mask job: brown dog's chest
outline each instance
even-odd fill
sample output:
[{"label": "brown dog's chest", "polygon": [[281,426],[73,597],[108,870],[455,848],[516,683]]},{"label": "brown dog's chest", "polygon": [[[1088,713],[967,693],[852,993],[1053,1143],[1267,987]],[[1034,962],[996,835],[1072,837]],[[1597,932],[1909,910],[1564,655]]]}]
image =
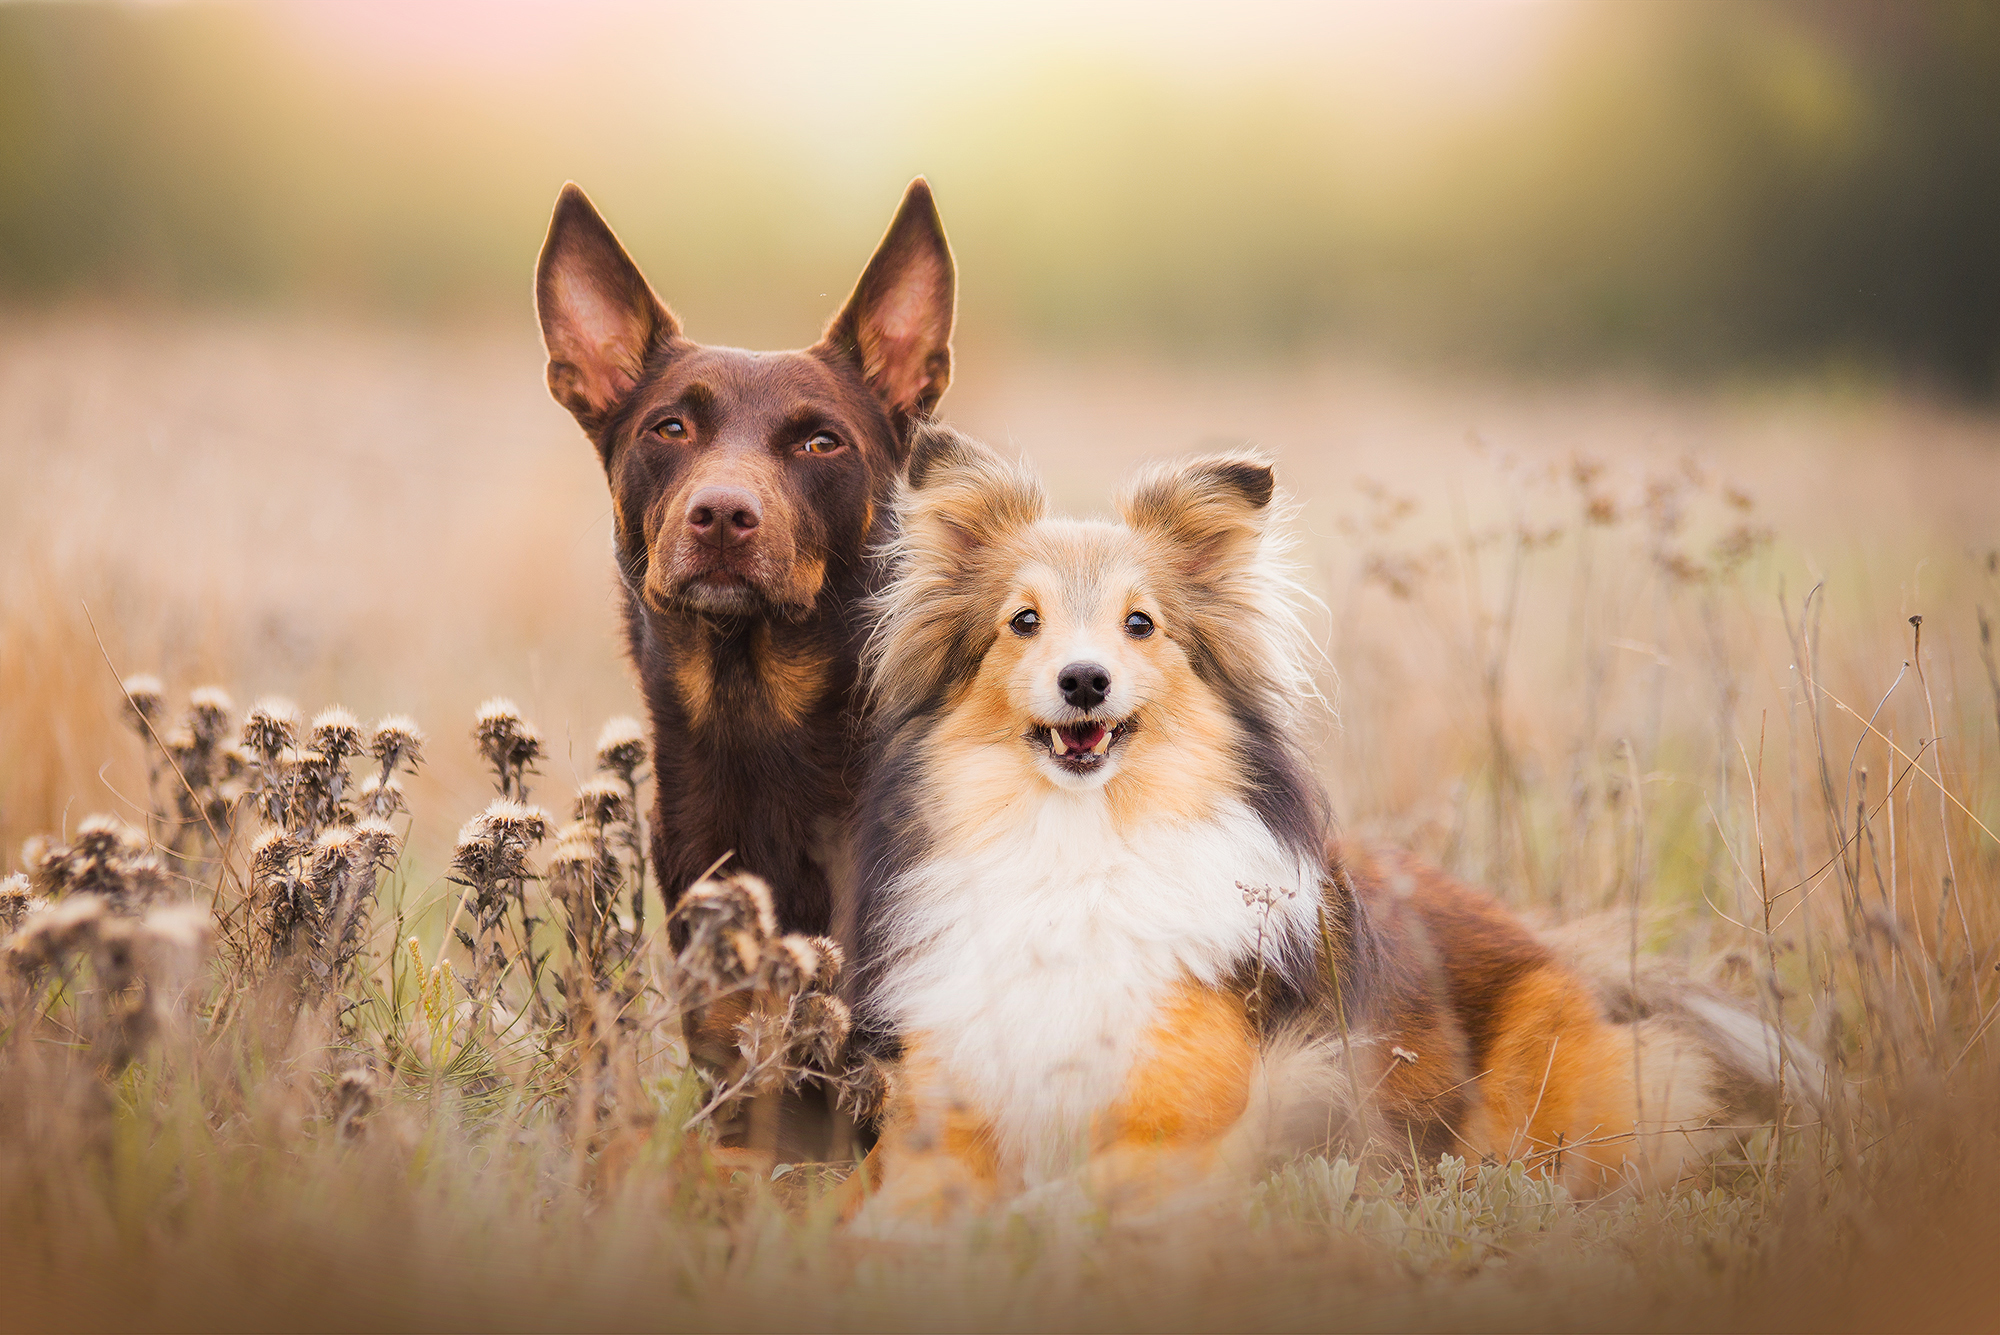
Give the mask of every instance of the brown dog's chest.
[{"label": "brown dog's chest", "polygon": [[691,625],[656,637],[636,636],[635,653],[653,716],[659,782],[653,838],[669,902],[726,855],[730,867],[755,872],[770,884],[781,931],[825,934],[835,930],[835,905],[844,882],[855,734],[849,723],[855,667],[837,639],[801,633],[788,638],[761,624],[737,628]]}]

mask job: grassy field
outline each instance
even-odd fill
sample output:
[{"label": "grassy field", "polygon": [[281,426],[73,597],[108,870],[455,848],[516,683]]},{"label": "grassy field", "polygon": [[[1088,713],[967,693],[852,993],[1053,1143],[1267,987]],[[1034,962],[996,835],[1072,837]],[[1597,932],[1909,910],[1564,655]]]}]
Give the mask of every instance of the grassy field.
[{"label": "grassy field", "polygon": [[[1838,1085],[1787,1099],[1784,1130],[1666,1196],[1578,1204],[1504,1167],[1299,1162],[1214,1216],[1117,1233],[1015,1220],[928,1249],[864,1245],[834,1231],[821,1179],[800,1171],[767,1186],[724,1181],[701,1149],[703,1089],[679,1067],[677,1011],[689,997],[652,914],[632,922],[628,824],[598,772],[599,727],[639,703],[615,641],[606,493],[589,449],[544,392],[533,330],[428,330],[79,313],[0,324],[0,875],[23,869],[30,836],[108,852],[82,882],[217,910],[79,924],[13,948],[0,1050],[0,1325],[975,1327],[1856,1327],[1989,1326],[1998,1096],[1987,1024],[2000,1009],[2000,680],[1986,623],[2000,617],[2000,421],[1850,387],[1738,387],[1697,395],[1610,384],[1554,389],[1412,377],[1349,361],[1227,367],[1036,359],[1004,347],[964,347],[946,417],[1041,466],[1060,505],[1096,510],[1137,461],[1248,441],[1273,453],[1292,499],[1328,654],[1322,768],[1347,830],[1412,845],[1542,921],[1625,935],[1782,1019],[1834,1060]],[[225,688],[236,723],[267,692],[300,702],[299,744],[324,705],[359,716],[346,799],[384,765],[366,752],[375,719],[409,713],[429,737],[388,829],[357,843],[334,814],[304,812],[287,752],[232,778],[216,750],[212,806],[178,821],[174,776],[131,724],[119,681],[145,671],[167,683],[159,733],[179,727],[193,687]],[[473,720],[497,694],[541,730],[528,796],[552,815],[522,880],[494,820],[460,830],[497,795]],[[275,890],[319,866],[360,913],[331,937]],[[300,844],[257,861],[258,792]],[[772,1079],[798,1065],[795,1005],[773,1031]],[[625,887],[608,915],[576,886],[585,866]],[[559,834],[578,792],[599,794],[595,823]],[[102,811],[160,846],[119,850]]]}]

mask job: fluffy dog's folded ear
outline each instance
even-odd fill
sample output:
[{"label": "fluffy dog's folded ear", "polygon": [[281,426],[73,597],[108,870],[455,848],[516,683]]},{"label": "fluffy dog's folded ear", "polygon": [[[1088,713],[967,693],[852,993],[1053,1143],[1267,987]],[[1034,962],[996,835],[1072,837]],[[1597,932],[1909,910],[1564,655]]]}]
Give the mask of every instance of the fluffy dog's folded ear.
[{"label": "fluffy dog's folded ear", "polygon": [[946,558],[963,557],[1043,518],[1047,499],[1038,480],[1025,469],[951,428],[922,422],[912,434],[901,516],[904,548]]},{"label": "fluffy dog's folded ear", "polygon": [[592,434],[633,389],[647,359],[656,347],[678,335],[678,325],[581,189],[571,182],[560,193],[538,264],[536,282],[537,307],[549,360],[546,377],[552,394]]},{"label": "fluffy dog's folded ear", "polygon": [[1143,474],[1119,501],[1120,513],[1130,528],[1162,540],[1182,573],[1192,578],[1240,571],[1257,560],[1275,492],[1275,475],[1270,463],[1252,454],[1204,457],[1181,465],[1158,468]]},{"label": "fluffy dog's folded ear", "polygon": [[950,342],[955,310],[955,266],[928,184],[921,176],[911,183],[896,214],[845,305],[827,326],[820,348],[854,359],[871,387],[898,421],[928,415],[949,384],[952,368]]}]

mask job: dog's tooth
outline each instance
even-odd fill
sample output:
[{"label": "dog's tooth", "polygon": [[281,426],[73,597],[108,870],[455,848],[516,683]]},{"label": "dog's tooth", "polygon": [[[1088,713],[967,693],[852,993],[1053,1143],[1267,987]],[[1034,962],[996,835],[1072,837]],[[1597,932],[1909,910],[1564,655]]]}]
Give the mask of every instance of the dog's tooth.
[{"label": "dog's tooth", "polygon": [[1067,747],[1058,729],[1050,728],[1051,747],[1054,754],[1059,756],[1067,754]]},{"label": "dog's tooth", "polygon": [[1106,754],[1112,739],[1112,733],[1110,729],[1104,729],[1096,743],[1091,749],[1092,753],[1098,755]]}]

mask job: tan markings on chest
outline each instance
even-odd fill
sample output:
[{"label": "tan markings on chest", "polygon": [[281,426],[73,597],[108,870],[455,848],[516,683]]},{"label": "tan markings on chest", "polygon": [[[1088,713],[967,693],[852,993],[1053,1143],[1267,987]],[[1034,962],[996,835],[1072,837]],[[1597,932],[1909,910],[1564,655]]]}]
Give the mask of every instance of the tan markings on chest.
[{"label": "tan markings on chest", "polygon": [[831,664],[825,652],[815,647],[793,648],[778,643],[767,625],[756,630],[750,650],[752,673],[718,676],[712,639],[698,633],[679,646],[673,675],[678,696],[691,725],[703,729],[727,716],[732,723],[754,718],[794,727],[803,721],[823,699],[831,673]]},{"label": "tan markings on chest", "polygon": [[1247,1105],[1258,1046],[1240,996],[1185,982],[1167,996],[1119,1101],[1101,1117],[1097,1143],[1194,1144],[1218,1138],[1239,1119]]}]

